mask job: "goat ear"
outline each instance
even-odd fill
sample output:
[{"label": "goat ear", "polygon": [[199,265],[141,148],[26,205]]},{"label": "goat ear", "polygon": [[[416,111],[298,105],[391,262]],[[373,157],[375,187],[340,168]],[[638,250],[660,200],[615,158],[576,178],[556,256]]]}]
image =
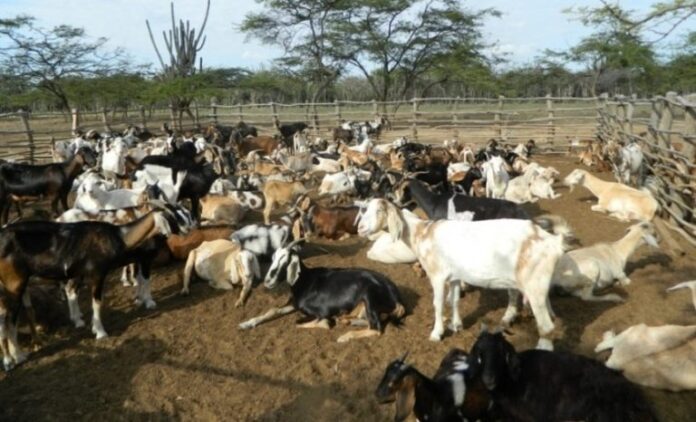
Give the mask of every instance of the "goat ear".
[{"label": "goat ear", "polygon": [[387,203],[387,225],[388,231],[392,237],[393,241],[398,241],[401,237],[403,230],[403,222],[400,215],[398,210],[394,204]]},{"label": "goat ear", "polygon": [[396,403],[395,401],[396,412],[394,420],[398,422],[406,420],[413,411],[413,408],[415,404],[415,386],[410,379],[407,378],[402,381],[401,386],[396,393]]},{"label": "goat ear", "polygon": [[506,355],[506,362],[508,367],[509,375],[512,381],[516,381],[519,379],[521,371],[520,362],[519,358],[517,354],[514,350],[509,350]]},{"label": "goat ear", "polygon": [[292,286],[296,282],[299,277],[300,273],[300,267],[299,258],[297,255],[293,255],[288,266],[287,271],[287,283]]}]

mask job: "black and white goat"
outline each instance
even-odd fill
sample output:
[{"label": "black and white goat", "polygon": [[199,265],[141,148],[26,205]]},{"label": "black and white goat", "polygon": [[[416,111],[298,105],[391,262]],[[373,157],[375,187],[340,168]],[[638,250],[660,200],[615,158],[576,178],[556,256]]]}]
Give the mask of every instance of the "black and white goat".
[{"label": "black and white goat", "polygon": [[287,305],[281,308],[273,308],[263,315],[239,324],[240,329],[251,329],[264,322],[298,310],[312,319],[299,326],[305,328],[329,328],[334,319],[342,317],[355,318],[363,321],[367,319],[367,329],[349,332],[339,337],[337,342],[345,342],[354,339],[381,335],[384,326],[383,315],[396,322],[406,314],[398,289],[386,276],[369,270],[356,268],[347,268],[305,267],[299,255],[299,239],[273,253],[273,261],[264,280],[264,285],[269,289],[273,288],[280,282],[285,281],[290,285],[291,297]]}]

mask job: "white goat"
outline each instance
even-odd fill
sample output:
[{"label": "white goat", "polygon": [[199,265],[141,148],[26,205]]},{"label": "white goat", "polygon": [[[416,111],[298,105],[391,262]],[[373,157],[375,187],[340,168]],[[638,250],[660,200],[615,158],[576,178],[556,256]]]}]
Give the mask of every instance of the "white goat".
[{"label": "white goat", "polygon": [[103,210],[113,210],[126,208],[139,207],[148,199],[144,189],[119,189],[108,191],[104,189],[100,182],[88,181],[79,188],[73,207],[91,214],[96,214]]},{"label": "white goat", "polygon": [[299,131],[294,133],[293,138],[293,150],[295,154],[307,152],[308,150],[308,146],[309,142],[304,131]]},{"label": "white goat", "polygon": [[116,138],[111,144],[109,148],[103,153],[102,157],[101,166],[104,174],[114,177],[117,176],[124,176],[126,172],[126,157],[128,154],[128,149],[126,143],[120,138]]},{"label": "white goat", "polygon": [[623,375],[631,381],[644,386],[674,391],[691,390],[696,389],[696,325],[687,326],[669,325],[651,327],[644,324],[640,324],[630,327],[616,336],[611,330],[605,333],[603,339],[595,349],[596,353],[611,349],[611,354],[605,365],[613,369],[622,371]]},{"label": "white goat", "polygon": [[242,284],[242,290],[235,304],[235,308],[243,305],[250,293],[254,279],[260,278],[260,271],[258,261],[255,255],[249,251],[243,250],[238,242],[222,239],[210,241],[205,241],[200,246],[189,253],[184,271],[182,294],[188,294],[190,280],[193,273],[202,279],[207,280],[210,286],[217,289],[231,290],[234,285]]},{"label": "white goat", "polygon": [[506,189],[509,179],[509,175],[505,168],[505,162],[500,156],[495,156],[483,164],[482,169],[483,178],[486,182],[486,196],[492,198],[504,198]]},{"label": "white goat", "polygon": [[338,194],[352,191],[354,188],[354,183],[356,179],[365,180],[369,180],[371,173],[369,172],[357,169],[352,169],[341,172],[332,174],[326,174],[322,180],[319,187],[318,192],[320,195],[327,194]]},{"label": "white goat", "polygon": [[352,150],[363,154],[368,154],[373,146],[374,146],[374,143],[366,136],[364,140],[359,144],[348,148]]},{"label": "white goat", "polygon": [[644,156],[640,146],[636,143],[632,143],[622,147],[618,152],[612,163],[613,171],[617,181],[629,185],[635,180],[634,186],[641,186],[643,181],[641,174]]},{"label": "white goat", "polygon": [[342,168],[341,164],[336,160],[325,158],[320,157],[316,156],[318,157],[313,157],[320,162],[312,166],[311,171],[313,172],[317,172],[319,171],[331,174],[341,172]]},{"label": "white goat", "polygon": [[667,289],[667,291],[673,291],[675,290],[687,288],[691,290],[692,295],[692,299],[695,310],[696,310],[696,280],[692,280],[694,281],[689,281],[680,283]]},{"label": "white goat", "polygon": [[608,294],[601,296],[594,296],[594,290],[609,287],[617,280],[622,286],[627,286],[631,281],[624,272],[625,267],[628,259],[638,247],[645,243],[654,247],[658,247],[657,241],[654,235],[654,229],[650,223],[639,223],[630,227],[627,234],[619,240],[611,243],[600,243],[587,247],[578,249],[565,253],[557,263],[552,280],[552,284],[560,287],[574,295],[588,301],[623,301],[621,297],[615,294]]},{"label": "white goat", "polygon": [[575,185],[584,186],[594,194],[598,199],[598,203],[590,208],[594,211],[603,212],[607,212],[612,216],[622,221],[638,220],[645,221],[651,221],[658,209],[658,201],[651,195],[649,191],[632,188],[619,183],[609,182],[603,181],[584,170],[579,169],[575,169],[564,179],[564,183],[573,189]]},{"label": "white goat", "polygon": [[473,222],[444,220],[423,221],[407,210],[400,210],[394,205],[383,199],[373,199],[368,204],[358,226],[359,235],[368,236],[386,229],[395,241],[402,240],[415,254],[430,280],[433,291],[433,302],[435,310],[435,324],[430,336],[432,341],[439,341],[444,333],[443,310],[445,299],[445,290],[449,285],[453,316],[450,328],[457,332],[462,326],[458,305],[462,283],[488,288],[508,289],[509,303],[503,319],[504,324],[510,324],[518,313],[517,305],[520,291],[529,302],[536,319],[540,337],[537,348],[553,349],[551,341],[545,337],[553,331],[554,325],[551,319],[548,296],[552,273],[556,263],[563,253],[563,236],[547,233],[529,220],[498,219]]},{"label": "white goat", "polygon": [[224,195],[233,198],[242,205],[250,209],[257,210],[262,208],[264,204],[263,196],[261,192],[244,191],[240,190],[229,180],[220,178],[213,183],[209,191],[209,195]]},{"label": "white goat", "polygon": [[179,190],[186,176],[187,171],[179,171],[177,174],[177,183],[173,184],[172,172],[171,168],[155,165],[145,165],[143,169],[135,172],[136,179],[133,183],[133,189],[143,189],[150,185],[156,185],[162,192],[167,202],[171,204],[177,204]]}]

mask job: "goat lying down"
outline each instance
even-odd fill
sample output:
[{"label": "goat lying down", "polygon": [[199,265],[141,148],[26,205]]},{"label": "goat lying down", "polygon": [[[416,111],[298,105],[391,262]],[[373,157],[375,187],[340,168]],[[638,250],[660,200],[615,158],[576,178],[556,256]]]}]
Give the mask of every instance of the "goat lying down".
[{"label": "goat lying down", "polygon": [[381,335],[384,326],[383,315],[395,322],[400,320],[406,313],[397,287],[385,276],[370,270],[345,268],[306,267],[300,259],[298,244],[300,240],[291,242],[287,247],[276,250],[273,256],[273,261],[265,278],[264,285],[271,290],[280,282],[285,281],[290,285],[291,297],[286,306],[269,310],[266,314],[249,320],[240,324],[239,329],[251,329],[262,323],[298,310],[312,319],[298,326],[305,328],[330,328],[331,321],[337,318],[350,322],[353,317],[363,324],[366,318],[368,328],[360,331],[351,331],[339,337],[337,342],[346,342],[352,339]]},{"label": "goat lying down", "polygon": [[612,331],[605,332],[603,341],[599,343],[595,349],[596,353],[611,349],[611,354],[606,362],[607,367],[621,371],[630,381],[649,387],[674,391],[691,390],[696,389],[696,325],[685,326],[669,325],[651,327],[644,324],[640,324],[630,327],[617,335]]},{"label": "goat lying down", "polygon": [[[554,325],[551,319],[548,292],[554,267],[563,253],[563,236],[550,234],[529,220],[505,219],[473,222],[456,220],[423,221],[408,210],[400,210],[393,204],[383,199],[373,199],[369,203],[359,222],[358,233],[366,237],[387,230],[395,240],[399,239],[412,249],[429,278],[433,289],[433,302],[435,310],[435,324],[430,336],[431,341],[439,341],[444,333],[443,310],[445,299],[445,289],[449,286],[453,314],[450,328],[456,332],[463,326],[457,307],[463,283],[486,288],[508,289],[509,303],[503,319],[504,324],[510,324],[516,316],[520,291],[529,302],[536,319],[540,337],[538,347],[549,349],[553,347],[551,341],[545,337],[553,331]],[[555,233],[565,229],[561,221],[552,221]]]}]

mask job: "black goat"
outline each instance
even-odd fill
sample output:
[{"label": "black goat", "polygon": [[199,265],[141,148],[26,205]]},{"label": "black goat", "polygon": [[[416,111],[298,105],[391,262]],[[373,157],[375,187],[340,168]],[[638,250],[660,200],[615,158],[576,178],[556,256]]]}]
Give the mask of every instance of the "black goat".
[{"label": "black goat", "polygon": [[433,379],[428,378],[413,367],[405,363],[405,356],[389,364],[375,394],[380,403],[396,402],[395,421],[403,421],[413,412],[419,421],[446,422],[473,420],[485,420],[490,402],[489,395],[484,385],[476,375],[475,364],[468,359],[467,353],[458,349],[452,349],[443,359]]},{"label": "black goat", "polygon": [[414,201],[432,220],[457,218],[452,212],[456,214],[467,212],[473,213],[473,221],[507,218],[514,219],[530,219],[529,215],[520,205],[506,200],[483,197],[475,197],[463,195],[454,195],[450,193],[432,193],[422,182],[407,178],[395,191],[395,202],[401,206],[405,206]]},{"label": "black goat", "polygon": [[256,127],[249,125],[242,121],[240,121],[231,132],[229,138],[231,142],[237,143],[241,142],[245,138],[248,136],[252,136],[254,137],[258,136],[258,132]]},{"label": "black goat", "polygon": [[245,329],[253,328],[261,323],[298,310],[312,319],[301,326],[307,328],[330,328],[330,321],[340,317],[355,318],[362,323],[367,319],[368,329],[349,332],[339,337],[338,342],[344,342],[353,339],[381,335],[383,328],[382,316],[386,315],[395,322],[399,321],[406,313],[398,290],[392,281],[383,275],[366,269],[344,268],[306,267],[300,259],[298,243],[300,239],[283,248],[276,250],[273,256],[273,261],[265,277],[264,285],[269,289],[275,287],[280,281],[285,281],[290,285],[291,295],[288,305],[282,308],[275,308],[263,315],[240,324],[240,328]]},{"label": "black goat", "polygon": [[58,202],[60,201],[64,211],[68,209],[67,199],[74,180],[82,171],[85,166],[90,167],[96,165],[96,153],[90,148],[82,146],[68,162],[40,165],[33,165],[17,163],[3,163],[0,167],[0,210],[2,214],[2,223],[7,223],[11,201],[20,202],[27,199],[47,198],[51,203],[51,209],[55,215],[59,215]]},{"label": "black goat", "polygon": [[143,169],[145,165],[156,165],[164,167],[171,168],[173,184],[177,184],[177,175],[179,171],[187,171],[201,161],[203,157],[197,157],[196,148],[192,142],[183,142],[180,146],[176,146],[175,142],[173,151],[167,155],[149,155],[142,159],[138,165],[138,170]]},{"label": "black goat", "polygon": [[189,168],[179,190],[178,194],[177,201],[184,199],[189,199],[191,203],[191,212],[195,221],[200,221],[200,198],[208,194],[213,183],[220,176],[215,171],[212,165],[208,164],[199,164],[194,167]]},{"label": "black goat", "polygon": [[585,421],[592,422],[627,421],[636,422],[657,420],[641,391],[618,372],[605,367],[602,363],[586,357],[569,353],[538,350],[530,350],[518,353],[500,332],[490,333],[484,331],[475,342],[470,354],[470,360],[480,363],[480,377],[491,394],[497,418],[508,421]]},{"label": "black goat", "polygon": [[308,128],[308,125],[303,122],[295,122],[295,123],[279,125],[277,128],[280,133],[282,138],[285,140],[291,139],[296,132],[300,132]]},{"label": "black goat", "polygon": [[[7,323],[11,325],[8,338],[17,352],[12,358],[18,364],[23,360],[16,337],[16,322],[30,277],[38,277],[59,281],[75,279],[78,286],[83,280],[91,281],[93,312],[92,329],[98,339],[106,336],[101,320],[101,303],[103,298],[104,282],[109,271],[133,262],[132,251],[140,244],[158,233],[168,235],[176,221],[168,211],[161,210],[151,212],[131,223],[119,226],[101,222],[87,221],[75,223],[59,223],[42,221],[22,222],[8,225],[0,230],[0,282],[4,290],[7,306]],[[77,297],[68,299],[72,318],[78,326],[81,320],[73,312],[77,307]],[[27,304],[27,310],[31,324],[36,320]]]}]

